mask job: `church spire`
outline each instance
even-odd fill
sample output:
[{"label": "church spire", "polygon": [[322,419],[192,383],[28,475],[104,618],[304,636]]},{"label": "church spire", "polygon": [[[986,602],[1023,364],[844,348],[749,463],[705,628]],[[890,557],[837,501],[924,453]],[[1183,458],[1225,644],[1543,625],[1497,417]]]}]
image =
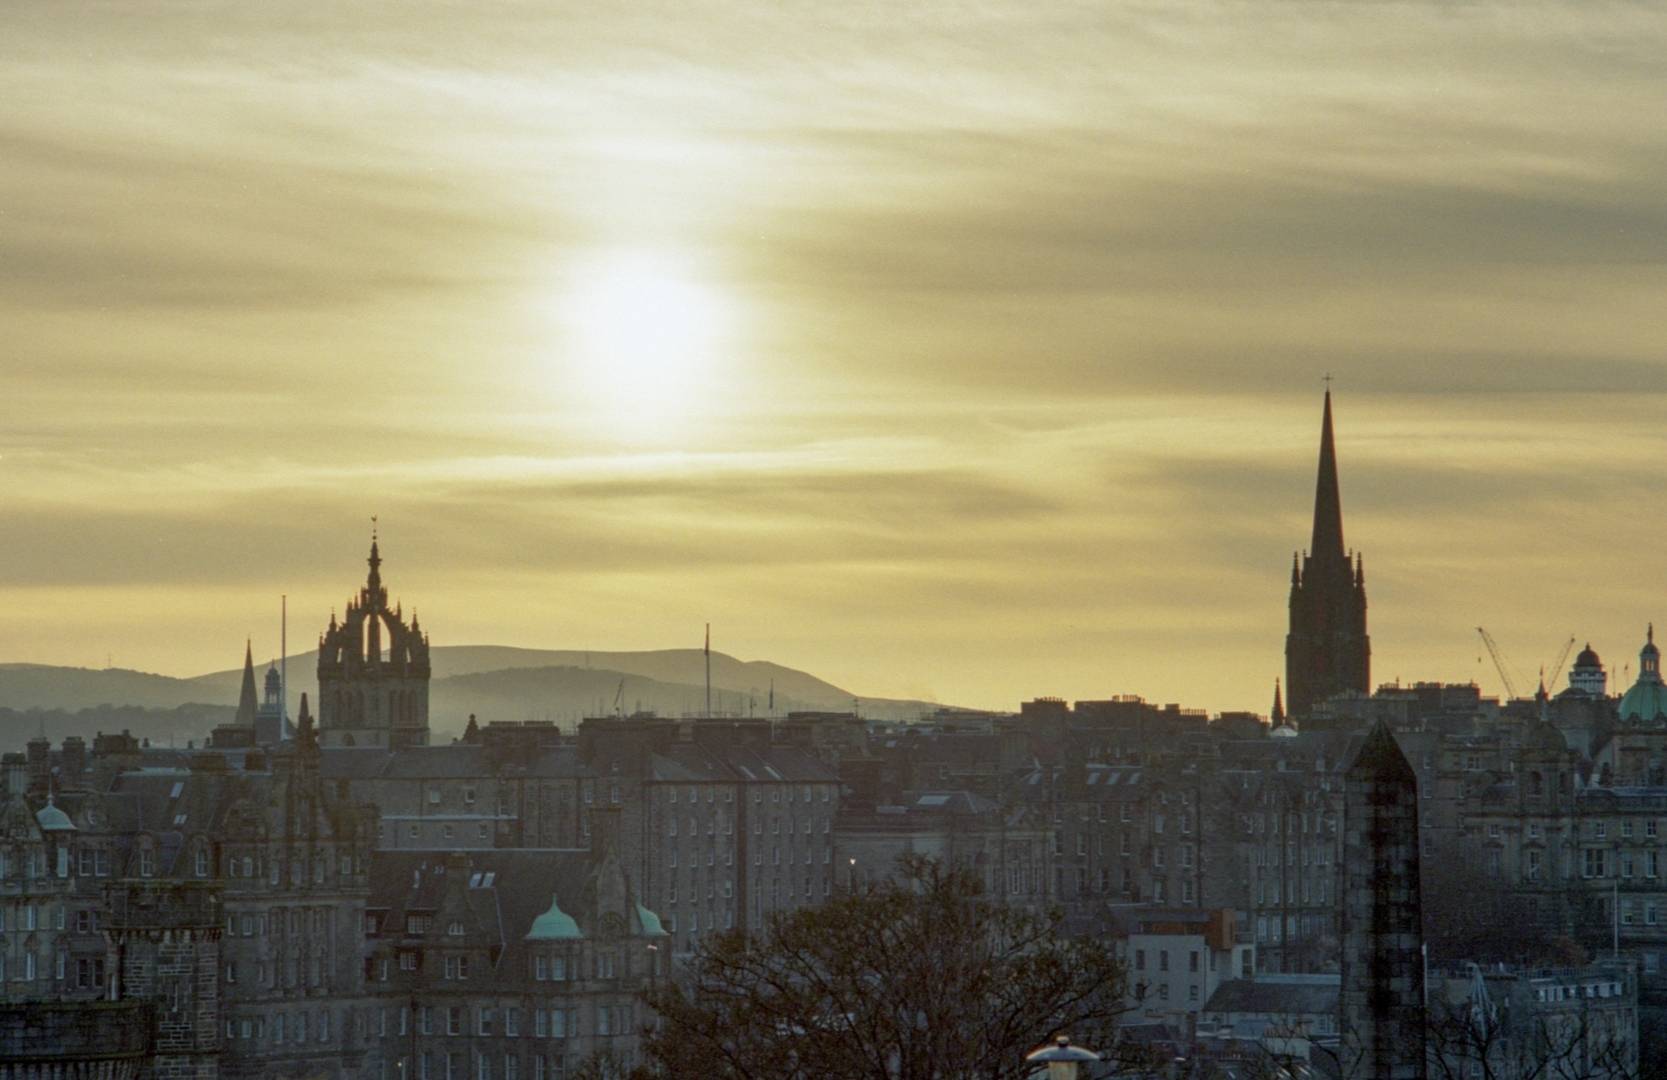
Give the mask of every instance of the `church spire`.
[{"label": "church spire", "polygon": [[369,566],[368,584],[368,590],[371,595],[375,595],[381,584],[379,569],[382,561],[379,553],[378,540],[377,517],[372,516],[373,530],[372,544],[367,562]]},{"label": "church spire", "polygon": [[253,729],[255,725],[258,706],[256,684],[252,659],[252,641],[246,639],[246,655],[238,708],[234,722],[238,726]]},{"label": "church spire", "polygon": [[1282,691],[1280,679],[1276,678],[1275,692],[1271,714],[1272,726],[1277,727],[1283,725],[1286,719],[1286,714],[1282,699]]},{"label": "church spire", "polygon": [[1331,397],[1328,385],[1325,395],[1310,556],[1315,562],[1329,562],[1335,565],[1347,566],[1343,537],[1339,484],[1334,441]]}]

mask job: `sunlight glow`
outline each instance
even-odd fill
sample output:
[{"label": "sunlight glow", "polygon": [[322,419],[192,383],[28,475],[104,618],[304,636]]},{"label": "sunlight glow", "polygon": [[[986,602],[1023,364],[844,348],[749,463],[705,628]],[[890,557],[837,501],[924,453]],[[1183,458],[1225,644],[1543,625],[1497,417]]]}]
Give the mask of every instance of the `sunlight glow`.
[{"label": "sunlight glow", "polygon": [[585,405],[598,411],[604,420],[644,434],[659,432],[697,408],[716,378],[731,319],[728,301],[675,257],[667,254],[615,251],[582,265],[564,302],[563,321],[567,330],[566,366]]}]

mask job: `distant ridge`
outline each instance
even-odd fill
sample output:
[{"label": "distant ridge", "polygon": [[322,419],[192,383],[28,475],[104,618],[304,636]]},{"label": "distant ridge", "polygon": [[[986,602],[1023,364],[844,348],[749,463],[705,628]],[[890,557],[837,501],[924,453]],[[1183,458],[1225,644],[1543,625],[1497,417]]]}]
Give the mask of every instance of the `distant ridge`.
[{"label": "distant ridge", "polygon": [[[646,710],[672,716],[700,711],[704,700],[704,653],[698,648],[635,652],[531,649],[499,646],[437,646],[432,650],[431,721],[436,740],[459,733],[471,713],[482,721],[550,719],[569,729],[583,716],[612,714],[617,694],[622,711]],[[126,706],[172,711],[184,705],[235,706],[242,674],[241,666],[186,679],[122,669],[95,669],[14,663],[0,665],[0,709],[73,711]],[[773,680],[776,714],[799,710],[850,712],[855,698],[864,716],[910,721],[939,707],[935,702],[862,697],[807,673],[766,661],[745,661],[714,651],[711,656],[714,712],[766,715]],[[296,712],[301,692],[315,693],[316,651],[289,657],[291,712]],[[0,731],[0,743],[21,742],[25,735]]]}]

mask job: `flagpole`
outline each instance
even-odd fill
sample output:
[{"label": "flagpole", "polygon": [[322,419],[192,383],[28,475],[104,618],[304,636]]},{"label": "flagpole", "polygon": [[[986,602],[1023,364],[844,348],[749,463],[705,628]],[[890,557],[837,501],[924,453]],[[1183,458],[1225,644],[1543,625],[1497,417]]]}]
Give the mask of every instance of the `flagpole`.
[{"label": "flagpole", "polygon": [[712,717],[711,692],[710,631],[710,623],[706,624],[704,651],[705,661],[705,716]]}]

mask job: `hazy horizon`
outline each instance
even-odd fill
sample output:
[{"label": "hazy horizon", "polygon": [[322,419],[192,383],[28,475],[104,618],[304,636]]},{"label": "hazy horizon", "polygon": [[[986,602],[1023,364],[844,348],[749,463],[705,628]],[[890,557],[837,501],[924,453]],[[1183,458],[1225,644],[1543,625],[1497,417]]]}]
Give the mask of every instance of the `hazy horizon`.
[{"label": "hazy horizon", "polygon": [[1619,674],[1667,603],[1648,502],[1666,443],[1667,132],[1658,116],[1667,13],[1630,3],[1180,3],[1167,4],[638,6],[384,4],[286,9],[189,3],[13,5],[0,14],[0,397],[10,405],[0,435],[0,660],[202,674],[277,651],[278,594],[290,594],[290,648],[303,652],[362,579],[371,514],[380,515],[387,582],[439,644],[628,650],[698,646],[707,621],[724,653],[793,666],[861,694],[1010,709],[1025,698],[1135,695],[1197,708],[1267,710],[1283,658],[1291,553],[1308,542],[1323,374],[1333,374],[1346,541],[1365,556],[1374,679],[1498,682],[1474,632],[1486,625],[1526,680],[1574,634]]}]

